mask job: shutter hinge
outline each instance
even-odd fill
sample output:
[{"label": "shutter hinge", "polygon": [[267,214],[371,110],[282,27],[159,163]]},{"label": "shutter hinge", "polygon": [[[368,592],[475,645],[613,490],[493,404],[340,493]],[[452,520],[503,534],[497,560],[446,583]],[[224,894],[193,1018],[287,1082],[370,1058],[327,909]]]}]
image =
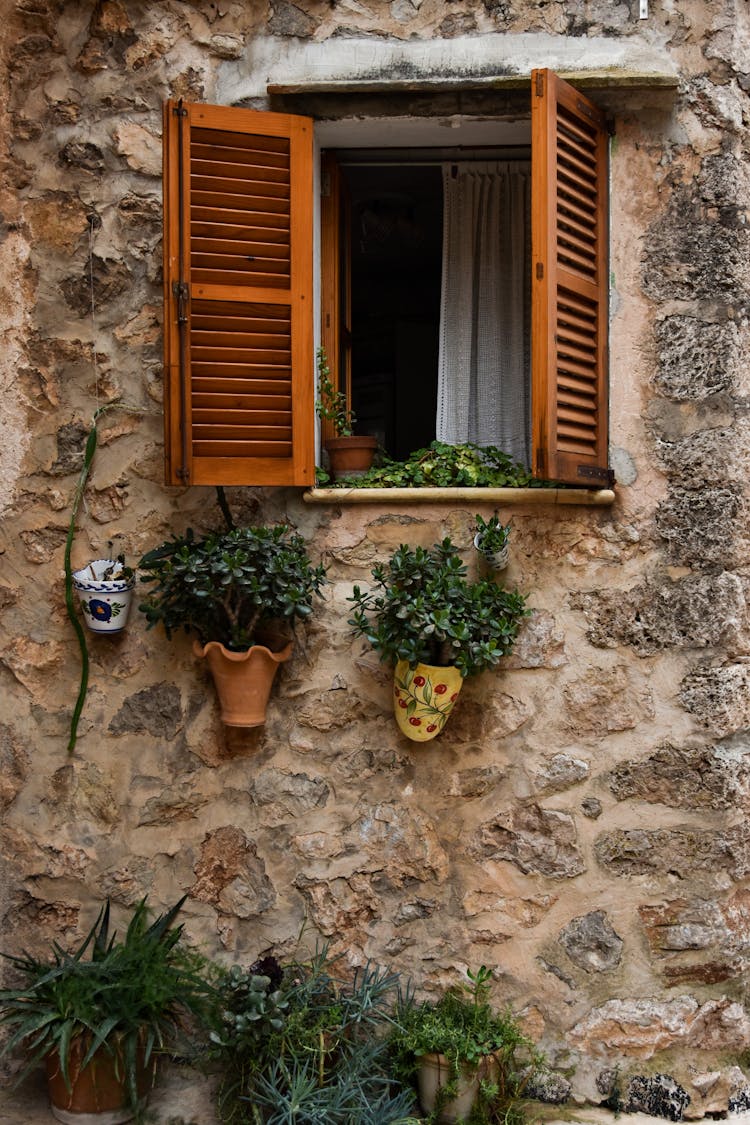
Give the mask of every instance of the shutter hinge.
[{"label": "shutter hinge", "polygon": [[176,106],[174,106],[172,111],[175,116],[182,117],[188,117],[188,111],[184,107],[181,100]]},{"label": "shutter hinge", "polygon": [[190,480],[190,473],[189,469],[183,467],[176,470],[176,474],[178,478],[188,484]]},{"label": "shutter hinge", "polygon": [[616,132],[616,128],[615,119],[613,116],[608,116],[605,120],[606,129],[609,136],[615,136]]},{"label": "shutter hinge", "polygon": [[172,290],[177,302],[177,324],[184,324],[188,323],[187,306],[189,299],[189,288],[186,282],[175,281],[172,285]]},{"label": "shutter hinge", "polygon": [[613,469],[597,466],[579,464],[576,471],[579,478],[584,478],[599,485],[601,487],[613,488],[615,481],[615,474]]},{"label": "shutter hinge", "polygon": [[536,276],[537,280],[543,280],[544,276],[544,266],[543,262],[536,262]]},{"label": "shutter hinge", "polygon": [[535,76],[535,92],[537,97],[544,97],[544,77],[541,72],[537,72]]}]

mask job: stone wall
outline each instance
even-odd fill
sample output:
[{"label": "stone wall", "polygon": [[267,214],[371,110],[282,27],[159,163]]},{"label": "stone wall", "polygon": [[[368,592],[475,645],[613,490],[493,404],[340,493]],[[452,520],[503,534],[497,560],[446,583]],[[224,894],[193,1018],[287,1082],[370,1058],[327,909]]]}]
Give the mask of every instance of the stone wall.
[{"label": "stone wall", "polygon": [[[739,1067],[750,1033],[742,976],[750,963],[750,651],[747,621],[750,51],[748,7],[739,0],[653,2],[646,21],[633,0],[5,0],[0,46],[6,62],[0,101],[0,724],[3,949],[39,948],[52,936],[72,941],[90,922],[104,894],[120,909],[146,894],[159,907],[186,893],[190,937],[225,960],[292,951],[322,934],[352,965],[370,957],[410,974],[427,991],[454,982],[466,966],[492,965],[498,1000],[511,1002],[580,1096],[693,1116],[748,1101]],[[123,637],[90,640],[92,675],[75,755],[65,753],[78,682],[78,651],[63,605],[62,555],[72,498],[94,409],[116,403],[100,420],[100,442],[74,545],[74,563],[122,550],[134,560],[171,530],[220,526],[214,490],[161,484],[160,105],[167,96],[226,101],[221,91],[258,88],[252,51],[271,57],[357,37],[358,43],[520,34],[562,61],[618,45],[662,57],[681,77],[672,99],[619,95],[612,166],[612,463],[618,467],[617,500],[612,509],[514,507],[511,581],[528,593],[534,614],[499,672],[469,681],[445,734],[422,749],[402,740],[392,720],[390,673],[345,627],[351,586],[401,542],[429,544],[446,534],[467,549],[477,503],[409,507],[307,507],[296,490],[229,489],[237,522],[291,521],[330,568],[323,603],[281,676],[264,729],[226,732],[218,722],[212,686],[195,665],[187,637],[170,644],[136,617]],[[473,39],[456,38],[456,51],[469,52]]]}]

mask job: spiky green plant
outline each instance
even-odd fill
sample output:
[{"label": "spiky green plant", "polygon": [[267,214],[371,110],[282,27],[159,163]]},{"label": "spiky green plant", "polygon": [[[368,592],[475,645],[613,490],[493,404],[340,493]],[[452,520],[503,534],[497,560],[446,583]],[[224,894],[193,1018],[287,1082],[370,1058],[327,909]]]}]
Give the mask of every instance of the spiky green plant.
[{"label": "spiky green plant", "polygon": [[110,929],[110,902],[106,903],[86,937],[72,953],[53,942],[50,956],[40,959],[25,952],[20,955],[2,954],[15,968],[24,982],[19,987],[0,990],[0,1022],[11,1032],[2,1050],[3,1055],[22,1046],[28,1059],[18,1078],[19,1082],[50,1053],[57,1052],[66,1086],[72,1089],[67,1056],[72,1042],[82,1039],[84,1052],[82,1070],[100,1048],[122,1060],[128,1101],[133,1110],[138,1110],[137,1073],[139,1062],[147,1068],[153,1056],[175,1040],[189,1016],[206,1017],[214,992],[203,970],[202,959],[181,944],[182,925],[173,925],[185,898],[150,923],[145,897],[135,908],[122,941]]},{"label": "spiky green plant", "polygon": [[389,1004],[395,994],[397,977],[367,963],[349,979],[342,977],[324,947],[308,961],[297,961],[281,966],[270,957],[244,971],[229,970],[221,986],[221,1020],[212,1035],[214,1060],[222,1072],[219,1095],[220,1118],[228,1125],[382,1125],[406,1125],[414,1099],[410,1089],[401,1086],[390,1071],[384,1032],[390,1027]]}]

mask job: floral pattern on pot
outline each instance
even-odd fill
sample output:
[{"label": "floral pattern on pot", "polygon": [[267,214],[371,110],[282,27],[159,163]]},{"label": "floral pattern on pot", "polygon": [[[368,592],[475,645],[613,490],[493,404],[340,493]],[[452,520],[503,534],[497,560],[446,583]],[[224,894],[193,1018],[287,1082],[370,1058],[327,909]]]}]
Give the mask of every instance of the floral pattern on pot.
[{"label": "floral pattern on pot", "polygon": [[461,689],[463,679],[459,670],[453,666],[443,667],[418,663],[413,669],[407,660],[401,660],[396,663],[394,678],[394,712],[399,728],[412,741],[424,742],[435,738],[443,729]]},{"label": "floral pattern on pot", "polygon": [[121,632],[126,625],[136,578],[131,571],[123,572],[123,566],[116,560],[96,560],[87,566],[73,573],[73,586],[78,595],[86,624],[92,632],[112,634]]}]

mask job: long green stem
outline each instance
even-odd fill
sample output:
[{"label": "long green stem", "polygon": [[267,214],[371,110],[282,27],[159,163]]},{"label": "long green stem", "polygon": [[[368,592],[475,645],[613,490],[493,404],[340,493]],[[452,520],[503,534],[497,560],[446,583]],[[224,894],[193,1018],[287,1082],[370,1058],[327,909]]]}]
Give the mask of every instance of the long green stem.
[{"label": "long green stem", "polygon": [[67,749],[69,754],[73,754],[76,743],[78,726],[87,691],[89,672],[89,659],[86,636],[75,606],[71,560],[71,553],[77,517],[97,445],[97,420],[100,410],[94,416],[91,429],[85,448],[84,461],[74,495],[64,554],[65,582],[65,598],[67,614],[77,636],[81,655],[81,675],[78,695],[71,720],[70,735]]}]

